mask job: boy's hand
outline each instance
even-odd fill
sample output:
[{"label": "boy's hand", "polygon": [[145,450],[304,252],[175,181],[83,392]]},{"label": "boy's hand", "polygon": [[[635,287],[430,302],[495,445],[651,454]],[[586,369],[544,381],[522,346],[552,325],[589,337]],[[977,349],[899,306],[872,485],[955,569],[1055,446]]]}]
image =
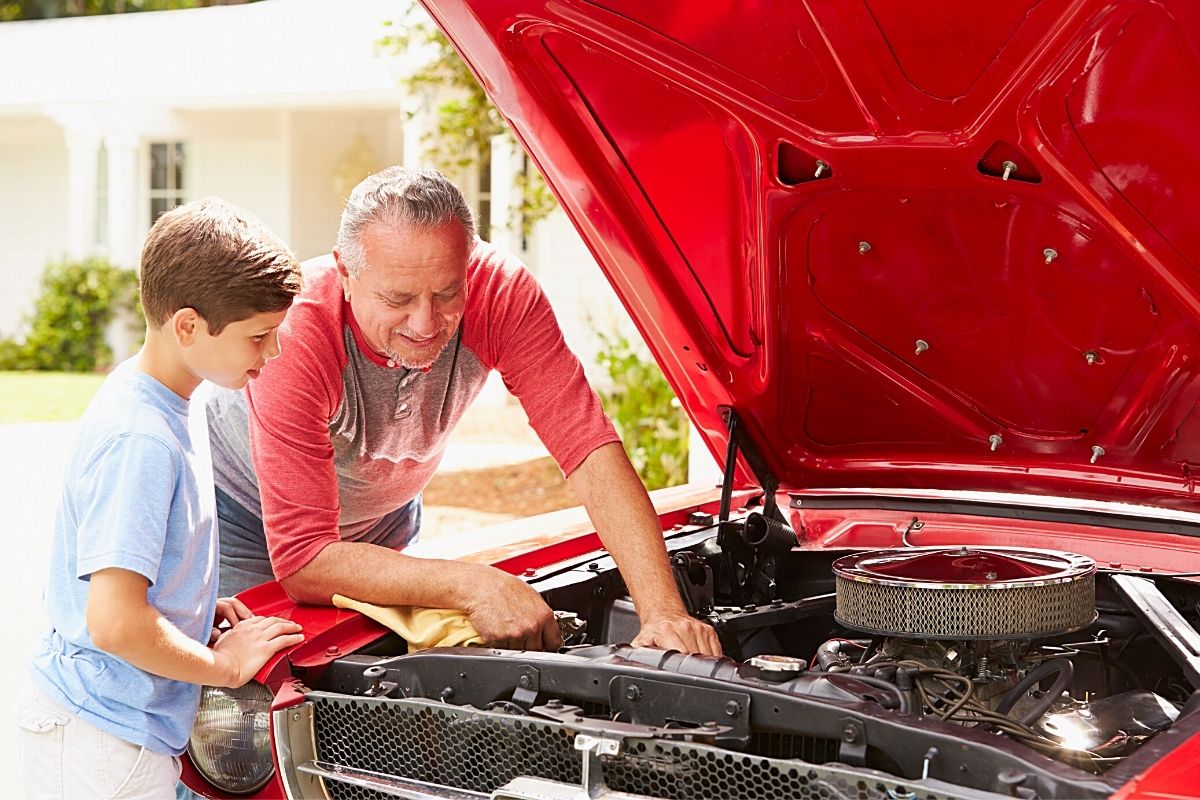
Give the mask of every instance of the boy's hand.
[{"label": "boy's hand", "polygon": [[[216,644],[220,636],[239,621],[249,619],[254,616],[253,612],[241,601],[235,597],[218,598],[216,605],[215,617],[208,643],[210,647]],[[222,629],[222,623],[227,623],[229,628]]]},{"label": "boy's hand", "polygon": [[272,655],[279,651],[303,642],[302,627],[296,623],[276,617],[251,617],[240,620],[230,629],[221,634],[212,649],[223,663],[227,677],[224,686],[232,688],[240,687],[252,679]]}]

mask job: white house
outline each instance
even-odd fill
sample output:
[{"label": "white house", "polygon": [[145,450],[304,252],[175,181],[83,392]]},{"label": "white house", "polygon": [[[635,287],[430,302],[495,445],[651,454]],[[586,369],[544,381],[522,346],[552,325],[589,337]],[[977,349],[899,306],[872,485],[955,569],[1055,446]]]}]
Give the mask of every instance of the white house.
[{"label": "white house", "polygon": [[[394,163],[417,165],[425,161],[423,134],[433,126],[433,101],[407,96],[400,79],[414,67],[414,56],[398,56],[377,46],[389,20],[401,19],[408,7],[400,0],[264,0],[246,5],[0,24],[0,177],[0,334],[13,335],[32,306],[42,266],[55,257],[99,254],[122,266],[135,267],[144,237],[156,215],[182,201],[219,194],[258,215],[304,259],[326,253],[334,241],[340,209],[348,190],[368,173]],[[525,239],[506,230],[513,172],[521,158],[498,142],[489,181],[476,174],[455,176],[478,210],[491,216],[492,239],[523,257],[549,294],[570,345],[591,371],[599,345],[594,326],[637,333],[565,215],[558,211]]]}]

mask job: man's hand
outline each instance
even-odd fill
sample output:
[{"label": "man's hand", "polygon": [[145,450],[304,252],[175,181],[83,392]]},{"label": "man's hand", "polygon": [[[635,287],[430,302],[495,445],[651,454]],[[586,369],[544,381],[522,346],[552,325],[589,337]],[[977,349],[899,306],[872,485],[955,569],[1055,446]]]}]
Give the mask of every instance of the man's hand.
[{"label": "man's hand", "polygon": [[715,631],[710,625],[686,615],[675,615],[657,618],[643,625],[631,644],[635,646],[645,646],[676,650],[687,653],[695,653],[712,656],[722,656],[723,651]]},{"label": "man's hand", "polygon": [[238,621],[230,630],[223,633],[213,647],[227,676],[225,686],[232,688],[240,687],[249,681],[276,652],[303,642],[301,626],[294,622],[275,617],[252,617]]},{"label": "man's hand", "polygon": [[496,569],[486,567],[477,582],[465,609],[474,628],[487,645],[500,648],[524,650],[554,650],[563,644],[553,613],[537,592],[520,579]]}]

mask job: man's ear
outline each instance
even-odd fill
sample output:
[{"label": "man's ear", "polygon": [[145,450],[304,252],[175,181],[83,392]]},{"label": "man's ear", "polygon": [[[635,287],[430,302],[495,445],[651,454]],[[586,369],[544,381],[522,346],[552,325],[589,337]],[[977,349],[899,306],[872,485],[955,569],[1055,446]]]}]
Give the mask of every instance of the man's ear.
[{"label": "man's ear", "polygon": [[201,332],[208,332],[207,324],[195,309],[189,307],[185,307],[176,311],[169,320],[168,325],[172,334],[181,346],[190,346]]},{"label": "man's ear", "polygon": [[342,258],[338,250],[334,249],[332,253],[335,261],[340,281],[342,285],[344,298],[348,301],[350,300],[351,290],[350,283],[351,277],[349,271]]}]

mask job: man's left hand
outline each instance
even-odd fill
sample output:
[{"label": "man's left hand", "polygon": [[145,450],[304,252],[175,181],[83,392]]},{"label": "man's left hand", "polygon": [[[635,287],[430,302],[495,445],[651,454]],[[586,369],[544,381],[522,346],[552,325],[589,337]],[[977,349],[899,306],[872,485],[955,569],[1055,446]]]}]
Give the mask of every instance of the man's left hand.
[{"label": "man's left hand", "polygon": [[642,625],[640,632],[633,640],[632,645],[654,647],[719,657],[724,654],[716,633],[710,625],[686,615],[659,617]]}]

